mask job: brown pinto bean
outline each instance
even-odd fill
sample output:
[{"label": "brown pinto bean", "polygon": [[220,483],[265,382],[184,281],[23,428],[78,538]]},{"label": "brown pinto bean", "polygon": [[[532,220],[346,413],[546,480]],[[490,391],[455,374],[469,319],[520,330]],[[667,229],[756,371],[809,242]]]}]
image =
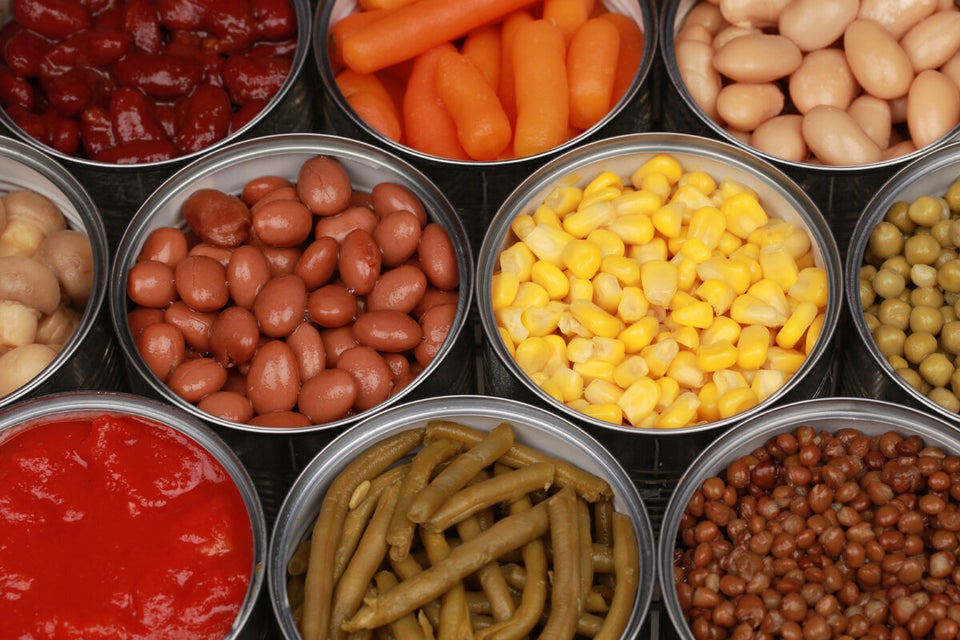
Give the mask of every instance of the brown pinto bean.
[{"label": "brown pinto bean", "polygon": [[220,263],[212,258],[201,255],[189,255],[178,263],[174,271],[175,285],[180,298],[193,309],[199,311],[215,311],[225,306],[229,299],[229,294],[225,269]]},{"label": "brown pinto bean", "polygon": [[186,235],[181,229],[174,227],[159,227],[150,233],[141,248],[136,261],[153,260],[173,267],[188,254],[188,241]]},{"label": "brown pinto bean", "polygon": [[296,182],[296,187],[300,200],[309,207],[311,211],[322,216],[327,216],[340,212],[349,204],[353,190],[349,175],[337,159],[327,156],[317,156],[308,160],[301,165]]},{"label": "brown pinto bean", "polygon": [[301,201],[280,199],[272,201],[257,209],[252,218],[253,229],[259,239],[266,244],[275,247],[293,247],[299,245],[307,239],[313,229],[313,216],[310,210]]},{"label": "brown pinto bean", "polygon": [[407,186],[394,182],[385,181],[378,184],[371,190],[371,199],[373,208],[379,217],[383,218],[393,212],[401,210],[413,213],[419,221],[421,227],[427,224],[427,217],[422,201]]},{"label": "brown pinto bean", "polygon": [[302,279],[307,289],[311,291],[327,283],[336,271],[338,261],[339,245],[337,241],[330,237],[319,237],[302,251],[293,272]]},{"label": "brown pinto bean", "polygon": [[307,291],[302,279],[294,274],[275,276],[266,282],[254,301],[251,310],[257,321],[261,332],[265,335],[272,338],[286,337],[304,321],[307,309]]},{"label": "brown pinto bean", "polygon": [[184,203],[182,209],[185,220],[192,230],[203,242],[222,247],[235,247],[247,241],[251,226],[251,215],[248,207],[241,199],[212,188],[203,188],[193,192]]},{"label": "brown pinto bean", "polygon": [[341,244],[338,268],[340,276],[345,286],[356,295],[366,295],[371,292],[380,274],[382,259],[378,246],[370,233],[362,229],[356,229],[348,234]]},{"label": "brown pinto bean", "polygon": [[199,353],[204,353],[210,350],[210,338],[212,326],[218,315],[216,312],[203,312],[195,310],[181,300],[172,303],[164,310],[163,315],[164,322],[176,326],[182,334],[186,345]]},{"label": "brown pinto bean", "polygon": [[172,371],[167,381],[168,386],[178,395],[186,401],[194,403],[198,402],[204,397],[221,389],[226,381],[227,374],[225,369],[212,358],[195,358],[185,360]]},{"label": "brown pinto bean", "polygon": [[232,299],[238,305],[249,309],[263,286],[271,278],[270,265],[262,250],[258,247],[250,245],[243,245],[235,249],[226,268],[227,285]]}]

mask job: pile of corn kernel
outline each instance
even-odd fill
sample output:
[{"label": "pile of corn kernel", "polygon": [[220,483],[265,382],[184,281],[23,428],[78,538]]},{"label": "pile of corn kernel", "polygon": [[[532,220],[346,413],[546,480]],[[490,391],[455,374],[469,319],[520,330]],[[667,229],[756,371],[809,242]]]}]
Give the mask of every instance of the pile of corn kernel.
[{"label": "pile of corn kernel", "polygon": [[644,428],[678,428],[726,419],[759,404],[775,392],[799,369],[816,342],[824,323],[829,284],[825,269],[816,266],[810,237],[803,226],[768,215],[753,188],[730,178],[715,179],[704,171],[686,171],[677,158],[663,152],[648,159],[629,176],[629,182],[609,171],[602,172],[584,187],[558,186],[531,212],[516,216],[491,281],[492,308],[503,343],[524,373],[546,393],[573,409],[601,421]]}]

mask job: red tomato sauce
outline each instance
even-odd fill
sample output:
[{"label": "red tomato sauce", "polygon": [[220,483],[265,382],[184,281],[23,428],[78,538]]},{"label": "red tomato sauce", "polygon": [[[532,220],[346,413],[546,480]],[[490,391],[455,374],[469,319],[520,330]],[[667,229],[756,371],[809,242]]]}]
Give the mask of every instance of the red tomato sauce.
[{"label": "red tomato sauce", "polygon": [[229,631],[245,599],[253,566],[253,543],[249,516],[239,490],[219,462],[188,437],[172,429],[136,417],[104,415],[89,419],[71,418],[26,429],[0,444],[0,637],[22,639],[220,639]]}]

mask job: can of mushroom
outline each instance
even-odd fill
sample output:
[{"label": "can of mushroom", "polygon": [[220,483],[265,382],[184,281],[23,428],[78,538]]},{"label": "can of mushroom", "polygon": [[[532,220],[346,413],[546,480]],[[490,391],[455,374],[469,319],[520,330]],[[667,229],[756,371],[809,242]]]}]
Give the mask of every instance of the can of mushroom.
[{"label": "can of mushroom", "polygon": [[103,223],[89,195],[76,179],[39,151],[15,140],[4,139],[0,141],[0,285],[0,406],[12,405],[21,399],[54,392],[80,389],[122,390],[122,358],[105,310],[109,256]]}]

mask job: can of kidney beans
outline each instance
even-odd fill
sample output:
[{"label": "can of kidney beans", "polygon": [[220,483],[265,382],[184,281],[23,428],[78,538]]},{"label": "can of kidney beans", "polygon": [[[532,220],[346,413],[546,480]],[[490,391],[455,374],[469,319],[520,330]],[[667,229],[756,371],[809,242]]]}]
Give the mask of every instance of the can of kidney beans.
[{"label": "can of kidney beans", "polygon": [[[260,638],[267,627],[268,604],[264,598],[265,556],[268,542],[264,514],[253,483],[237,456],[214,431],[193,417],[167,404],[125,393],[62,392],[33,398],[0,411],[0,454],[5,461],[4,500],[17,501],[16,513],[6,510],[2,521],[25,536],[38,527],[37,540],[49,537],[51,524],[63,531],[43,553],[35,540],[23,551],[24,563],[6,553],[4,572],[38,571],[20,597],[40,604],[21,619],[6,611],[5,626],[28,633],[40,624],[78,630],[109,628],[117,633],[141,633],[149,625],[160,625],[147,631],[236,640]],[[110,582],[99,579],[105,565],[112,566]],[[144,597],[144,606],[128,606],[128,598]],[[11,462],[26,456],[35,464],[17,466]],[[62,517],[38,526],[55,512],[63,511]],[[116,597],[117,589],[128,585],[127,598]],[[173,610],[146,604],[175,602]],[[40,498],[35,491],[42,483],[48,492]],[[64,607],[64,601],[79,603],[85,600],[89,604]],[[95,509],[91,507],[90,494],[97,495]],[[46,457],[48,465],[41,467],[35,463]],[[14,538],[7,538],[4,546],[9,550]],[[73,584],[73,592],[57,591]],[[122,540],[110,540],[115,535],[128,536]],[[141,523],[155,523],[146,531]],[[65,600],[50,597],[61,593]]]},{"label": "can of kidney beans", "polygon": [[[758,519],[772,529],[790,517],[807,513],[803,527],[825,511],[810,512],[815,494],[828,499],[827,511],[839,517],[831,529],[861,551],[866,543],[857,537],[857,529],[869,524],[871,541],[889,540],[882,532],[893,529],[881,511],[904,499],[915,505],[933,491],[931,473],[938,470],[944,477],[960,451],[960,431],[926,412],[877,399],[837,397],[806,400],[773,408],[747,419],[717,438],[690,465],[667,504],[656,552],[662,604],[673,626],[673,635],[662,636],[691,640],[702,636],[713,625],[687,621],[688,606],[682,606],[675,578],[679,552],[691,549],[686,532],[712,529],[703,500],[715,500],[713,489],[735,488],[734,518],[741,518],[748,501],[758,505],[778,486],[789,486],[790,505]],[[783,599],[761,612],[755,626],[770,623],[786,609],[792,612],[780,621],[803,629],[828,626],[825,637],[840,637],[837,626],[869,628],[872,623],[889,632],[900,614],[892,615],[898,595],[878,593],[899,580],[887,580],[889,568],[882,558],[872,557],[868,564],[883,568],[883,587],[854,578],[860,599],[851,605],[838,590],[827,591],[827,580],[818,585],[807,571],[797,573],[796,594],[820,594],[827,602],[820,606],[815,595],[809,607],[796,608],[796,597],[782,593]],[[735,541],[727,537],[730,528],[722,526],[705,544],[721,548],[728,557],[749,555],[756,562],[778,561],[759,545],[755,554],[744,545],[764,532],[752,530]],[[823,548],[830,534],[815,541],[813,546],[789,552],[783,546],[776,552],[787,561],[815,555],[821,560],[815,566],[831,574],[849,551],[836,554]],[[925,565],[938,550],[925,542],[941,527],[937,515],[923,516],[915,506],[906,508],[920,523],[922,536],[913,534],[911,557],[922,557]],[[822,480],[805,481],[796,486],[787,485],[791,464],[812,471],[821,470]],[[713,590],[711,610],[749,596]],[[925,588],[953,580],[938,573],[922,586],[911,582],[907,592],[933,594]],[[875,473],[883,491],[877,492],[857,485],[858,479]],[[893,479],[888,471],[902,463],[907,484]],[[895,626],[916,628],[922,619],[905,616]],[[878,619],[870,602],[881,600],[890,605]],[[956,513],[956,502],[947,490],[945,513]],[[762,489],[752,479],[770,471],[769,480]],[[721,585],[737,581],[720,575]],[[689,580],[679,587],[689,594]],[[803,537],[805,532],[793,530],[791,536]],[[796,445],[808,450],[798,455]],[[931,630],[920,635],[935,638]],[[831,473],[846,468],[840,477]],[[881,546],[883,556],[891,551]],[[891,534],[900,539],[905,533]]]},{"label": "can of kidney beans", "polygon": [[[59,210],[65,229],[85,234],[90,246],[89,255],[84,251],[75,255],[92,259],[90,264],[80,264],[82,277],[90,279],[90,288],[84,305],[78,297],[76,307],[63,295],[57,309],[69,314],[73,321],[62,326],[72,326],[71,333],[55,337],[51,334],[52,345],[57,351],[55,357],[33,378],[0,398],[0,406],[11,406],[26,398],[57,392],[81,389],[96,390],[122,390],[125,386],[123,380],[122,357],[108,317],[106,297],[110,258],[103,223],[89,194],[77,180],[48,157],[26,144],[10,139],[5,139],[0,142],[0,192],[5,195],[12,192],[31,191],[43,196]],[[22,205],[13,205],[21,210],[5,214],[5,223],[13,235],[20,218],[29,213]],[[46,310],[39,323],[51,323],[54,317],[68,318]],[[14,251],[4,239],[4,254],[10,255],[27,250],[22,247]],[[42,258],[32,253],[32,258],[43,263]],[[15,344],[4,345],[7,353]],[[14,323],[9,319],[7,329]]]},{"label": "can of kidney beans", "polygon": [[[215,30],[194,23],[199,17],[183,18],[184,24],[175,23],[157,9],[152,13],[132,10],[125,24],[122,13],[135,3],[125,2],[93,14],[91,20],[111,24],[118,14],[121,26],[100,29],[106,31],[140,28],[141,32],[157,31],[158,43],[139,42],[126,48],[123,62],[129,70],[124,82],[114,81],[127,93],[134,86],[158,105],[154,114],[125,115],[145,132],[158,124],[167,127],[174,109],[183,117],[187,99],[162,87],[152,88],[149,83],[160,78],[180,78],[162,65],[166,57],[182,66],[184,57],[191,68],[199,62],[206,65],[200,85],[223,85],[227,58],[238,62],[230,116],[248,111],[252,114],[236,120],[225,133],[215,126],[212,114],[223,110],[223,104],[216,100],[197,107],[197,142],[176,150],[176,157],[152,156],[147,148],[138,156],[136,149],[117,159],[95,159],[83,142],[78,153],[67,153],[34,137],[37,132],[23,128],[11,109],[0,110],[0,123],[15,137],[34,146],[60,162],[86,186],[104,218],[109,243],[114,250],[130,218],[147,196],[175,171],[209,151],[232,142],[270,134],[319,131],[321,117],[317,92],[317,74],[314,66],[305,64],[310,46],[312,7],[308,0],[289,0],[289,5],[270,15],[258,16],[264,23],[255,27],[254,42],[238,50],[220,30],[232,28],[222,23]],[[67,36],[48,36],[44,45],[56,57],[60,48],[67,51],[97,46],[82,38],[93,30],[82,30]],[[111,97],[105,97],[102,104],[89,104],[88,112],[107,119]],[[277,15],[283,15],[283,23],[295,21],[294,34],[287,25],[279,32]],[[36,58],[49,53],[43,49],[29,54]],[[93,62],[90,68],[107,68],[107,63]],[[3,12],[1,20],[14,20],[11,12]],[[199,51],[203,37],[211,49]],[[271,96],[258,85],[276,88]],[[5,58],[4,66],[11,68],[17,63]],[[82,71],[84,67],[78,63],[74,71]],[[237,26],[246,18],[237,16]],[[78,123],[80,115],[70,114]],[[85,135],[82,129],[72,135]],[[134,131],[129,137],[139,140]],[[281,81],[275,76],[285,73]]]},{"label": "can of kidney beans", "polygon": [[[314,21],[314,55],[323,85],[322,104],[325,128],[337,134],[372,142],[402,157],[422,170],[447,194],[467,228],[473,249],[477,251],[494,213],[519,180],[549,159],[584,143],[614,135],[654,129],[658,99],[654,90],[654,60],[657,53],[657,4],[648,0],[609,0],[597,4],[607,11],[628,17],[642,32],[642,54],[636,74],[623,96],[606,115],[586,130],[552,149],[527,157],[498,159],[490,161],[453,159],[425,152],[389,137],[366,122],[350,104],[338,86],[337,77],[340,68],[331,57],[332,27],[345,17],[358,12],[357,0],[332,0],[318,5]],[[539,2],[522,8],[532,16],[539,16]]]},{"label": "can of kidney beans", "polygon": [[[836,382],[837,359],[834,341],[842,307],[842,282],[841,263],[835,241],[818,207],[791,180],[774,167],[734,146],[688,134],[651,133],[621,136],[583,146],[547,163],[521,183],[499,210],[482,245],[477,268],[477,307],[484,334],[485,392],[524,399],[557,412],[583,427],[615,453],[642,492],[656,527],[670,491],[693,457],[707,444],[734,425],[773,406],[797,399],[832,395]],[[689,174],[708,174],[718,184],[726,180],[753,190],[771,219],[778,218],[806,231],[814,265],[822,269],[828,289],[819,336],[797,369],[775,391],[750,407],[727,416],[714,416],[711,420],[694,419],[684,426],[661,427],[630,424],[626,418],[615,423],[575,407],[582,398],[557,397],[539,372],[530,373],[518,362],[519,344],[507,345],[502,337],[501,325],[509,331],[509,313],[493,307],[495,275],[503,272],[501,258],[512,245],[520,244],[513,228],[519,218],[531,216],[559,186],[582,190],[600,176],[619,176],[629,188],[630,176],[652,158],[671,155]],[[568,347],[566,368],[577,369],[579,356],[569,356],[572,343],[591,344],[597,334],[578,330],[575,323],[553,331],[553,335],[561,336]],[[613,379],[612,368],[606,373],[577,372],[585,391],[593,378]],[[638,243],[623,253],[638,263],[648,259]],[[671,334],[668,318],[660,317],[655,333]],[[626,321],[610,312],[626,326],[642,324],[636,318]],[[532,232],[527,246],[542,248]],[[621,354],[617,364],[643,352]],[[653,301],[645,315],[657,316]],[[682,387],[678,390],[699,393],[702,389]],[[549,262],[549,250],[536,257]],[[669,315],[671,310],[664,305],[659,315]],[[640,377],[666,377],[652,373]],[[656,238],[647,244],[655,247]]]},{"label": "can of kidney beans", "polygon": [[[236,143],[211,153],[180,170],[151,195],[131,220],[114,261],[109,295],[111,314],[134,390],[165,400],[214,426],[238,451],[257,481],[269,516],[277,506],[294,474],[328,439],[366,414],[380,411],[405,399],[475,390],[474,340],[468,320],[473,294],[473,264],[465,230],[443,193],[421,173],[406,162],[368,144],[323,134],[284,134]],[[401,354],[414,374],[391,387],[390,395],[368,407],[358,399],[351,409],[349,402],[342,413],[322,420],[313,413],[280,423],[241,420],[230,413],[213,413],[177,393],[145,362],[127,313],[135,306],[128,294],[129,275],[152,232],[160,228],[189,229],[183,205],[199,190],[214,190],[236,197],[251,180],[265,176],[281,177],[295,184],[303,164],[319,156],[336,160],[344,169],[358,198],[383,182],[403,186],[421,202],[428,224],[445,230],[450,242],[451,269],[460,277],[454,288],[441,293],[444,304],[431,305],[445,315],[422,315],[449,319],[449,328],[440,344],[433,344],[434,356],[418,369],[413,346]],[[225,387],[241,389],[251,400],[256,392],[269,404],[272,387],[250,392],[243,381],[253,360],[234,367],[232,359],[226,367],[230,377]],[[314,335],[323,328],[345,336],[355,346],[353,328],[360,325],[327,322],[301,310],[299,318],[312,326]],[[309,285],[319,301],[341,299],[320,287],[337,285],[338,293],[346,293],[346,271],[333,271],[329,283]],[[359,379],[380,380],[377,364],[350,368]],[[350,296],[359,318],[373,296],[358,293]],[[211,346],[197,343],[193,355],[213,361]],[[323,396],[315,412],[340,401],[332,391]],[[315,237],[311,231],[310,240],[283,250],[280,255],[298,254]],[[311,398],[328,391],[313,386],[314,392],[302,391]],[[424,319],[424,345],[437,338],[431,338]],[[334,390],[342,388],[335,377],[327,387]],[[334,254],[348,241],[338,237]],[[328,357],[325,368],[339,370]],[[322,226],[324,219],[314,215],[315,224]],[[349,217],[340,219],[344,225],[353,224]],[[427,247],[427,232],[419,236]],[[371,346],[355,353],[369,353]],[[257,378],[269,384],[269,376]],[[384,260],[382,274],[389,271]],[[232,300],[225,307],[237,306]],[[287,279],[299,278],[288,273]]]}]

